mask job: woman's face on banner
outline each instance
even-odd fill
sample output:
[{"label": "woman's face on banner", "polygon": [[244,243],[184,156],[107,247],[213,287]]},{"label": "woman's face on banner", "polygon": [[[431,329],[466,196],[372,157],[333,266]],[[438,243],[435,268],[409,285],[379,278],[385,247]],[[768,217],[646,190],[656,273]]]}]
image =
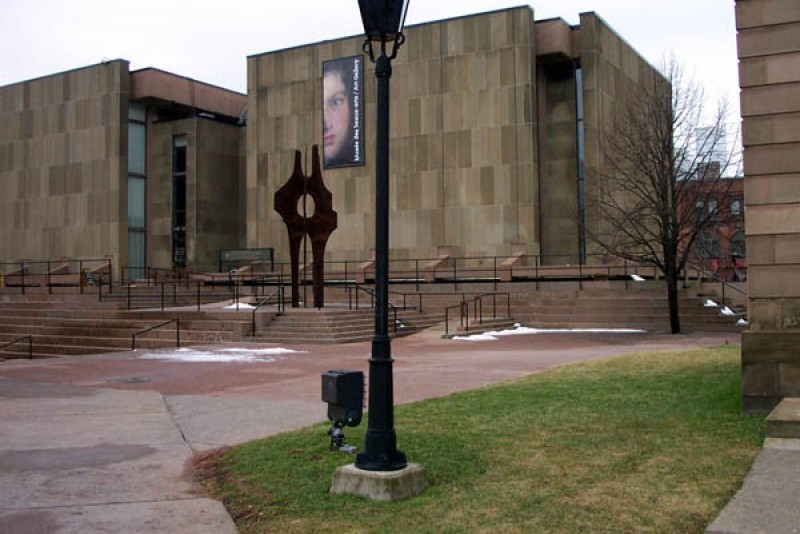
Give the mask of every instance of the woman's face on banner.
[{"label": "woman's face on banner", "polygon": [[345,142],[349,137],[350,119],[350,101],[339,70],[325,74],[323,83],[324,105],[323,117],[324,123],[323,133],[324,137],[324,158],[328,160],[339,157]]}]

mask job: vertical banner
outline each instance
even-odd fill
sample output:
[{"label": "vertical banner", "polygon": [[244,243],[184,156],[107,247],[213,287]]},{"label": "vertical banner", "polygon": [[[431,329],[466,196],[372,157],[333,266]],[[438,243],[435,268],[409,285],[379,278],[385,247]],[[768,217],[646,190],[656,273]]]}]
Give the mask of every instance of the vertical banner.
[{"label": "vertical banner", "polygon": [[365,161],[364,155],[363,114],[363,56],[357,55],[323,62],[323,152],[324,168],[332,168],[363,165]]}]

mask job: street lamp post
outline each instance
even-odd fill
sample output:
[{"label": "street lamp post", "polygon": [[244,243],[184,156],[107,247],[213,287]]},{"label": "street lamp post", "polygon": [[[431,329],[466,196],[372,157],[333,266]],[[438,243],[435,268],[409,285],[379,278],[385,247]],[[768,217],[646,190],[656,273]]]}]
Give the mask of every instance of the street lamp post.
[{"label": "street lamp post", "polygon": [[391,63],[405,39],[402,32],[409,0],[358,0],[366,36],[364,50],[375,64],[377,94],[376,155],[376,193],[375,284],[376,299],[375,314],[375,331],[372,343],[372,352],[369,362],[369,376],[368,427],[366,433],[364,451],[356,457],[355,466],[360,469],[372,471],[397,471],[407,467],[406,455],[396,447],[396,434],[394,428],[391,342],[388,333],[389,223],[389,84],[392,72]]}]

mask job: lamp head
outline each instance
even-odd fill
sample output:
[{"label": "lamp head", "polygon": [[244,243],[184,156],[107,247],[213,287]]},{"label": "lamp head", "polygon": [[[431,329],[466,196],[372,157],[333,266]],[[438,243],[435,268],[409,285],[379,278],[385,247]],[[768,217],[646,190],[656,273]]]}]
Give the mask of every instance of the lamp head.
[{"label": "lamp head", "polygon": [[371,60],[375,60],[373,50],[373,43],[380,43],[381,53],[385,55],[387,43],[392,43],[392,50],[390,60],[396,58],[397,51],[404,41],[403,29],[408,8],[409,0],[359,0],[359,6],[366,38],[364,49],[369,52]]}]

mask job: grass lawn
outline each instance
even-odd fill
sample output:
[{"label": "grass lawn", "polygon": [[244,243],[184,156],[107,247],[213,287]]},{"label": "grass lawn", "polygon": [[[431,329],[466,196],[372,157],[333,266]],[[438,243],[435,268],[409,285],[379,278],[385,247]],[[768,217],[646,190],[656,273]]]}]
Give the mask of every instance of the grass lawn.
[{"label": "grass lawn", "polygon": [[[763,418],[740,415],[739,346],[728,346],[710,349],[646,353],[567,366],[508,383],[395,408],[398,447],[414,462],[426,466],[430,485],[420,497],[393,503],[377,503],[350,496],[328,495],[333,468],[354,461],[351,456],[329,451],[325,424],[235,447],[206,466],[204,484],[213,496],[224,501],[242,533],[284,532],[702,532],[739,487],[763,441]],[[349,443],[362,446],[366,422],[359,428],[346,430]]]}]

